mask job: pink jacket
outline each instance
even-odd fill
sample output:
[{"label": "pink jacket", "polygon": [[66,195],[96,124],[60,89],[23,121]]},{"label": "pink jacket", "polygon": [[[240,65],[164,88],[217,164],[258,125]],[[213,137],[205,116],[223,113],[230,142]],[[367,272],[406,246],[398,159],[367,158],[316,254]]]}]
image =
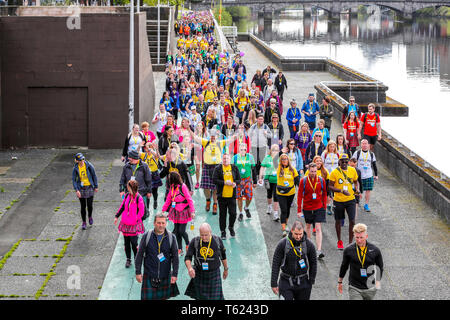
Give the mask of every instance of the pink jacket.
[{"label": "pink jacket", "polygon": [[[139,195],[138,198],[138,202],[137,206],[135,201],[130,203],[131,197],[130,193],[126,195],[120,207],[115,216],[118,217],[122,216],[121,221],[123,224],[130,225],[136,225],[141,218],[143,217],[145,210],[143,197]],[[136,215],[137,211],[139,213]]]},{"label": "pink jacket", "polygon": [[[184,210],[188,205],[190,214],[195,212],[194,204],[191,196],[189,192],[189,190],[185,184],[182,184],[181,191],[182,189],[183,196],[179,191],[177,192],[176,193],[177,188],[175,188],[174,193],[174,198],[172,198],[172,194],[173,190],[171,186],[169,189],[168,195],[162,209],[163,212],[167,212],[171,206],[173,201],[177,202],[175,208],[178,212]],[[185,199],[188,203],[183,203],[184,201]]]}]

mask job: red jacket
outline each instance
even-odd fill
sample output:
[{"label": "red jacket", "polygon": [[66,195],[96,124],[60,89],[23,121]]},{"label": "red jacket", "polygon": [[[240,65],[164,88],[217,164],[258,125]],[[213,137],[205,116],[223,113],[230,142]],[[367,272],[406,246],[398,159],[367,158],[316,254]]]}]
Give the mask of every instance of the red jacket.
[{"label": "red jacket", "polygon": [[[239,142],[240,144],[238,137],[232,144],[232,148],[229,149],[233,151],[233,154],[238,154],[239,152]],[[247,145],[247,153],[251,152],[250,151],[250,139],[248,135],[246,133],[244,136],[243,143],[246,143]]]},{"label": "red jacket", "polygon": [[[326,180],[322,178],[323,184],[323,191],[322,189],[322,185],[320,181],[318,176],[316,176],[316,181],[311,181],[311,185],[308,180],[308,176],[304,176],[300,181],[298,195],[297,200],[298,198],[298,205],[297,203],[298,212],[300,212],[302,208],[302,200],[303,202],[303,210],[317,210],[321,208],[326,209],[327,199]],[[315,191],[317,199],[313,200],[312,195],[314,193],[313,188],[316,184]],[[303,196],[303,188],[305,184],[305,188],[304,197]]]}]

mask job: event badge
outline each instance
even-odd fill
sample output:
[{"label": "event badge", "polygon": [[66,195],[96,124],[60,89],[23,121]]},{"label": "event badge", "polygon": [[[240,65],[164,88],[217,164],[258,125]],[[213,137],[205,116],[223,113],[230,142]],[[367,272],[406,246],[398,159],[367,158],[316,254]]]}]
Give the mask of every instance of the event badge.
[{"label": "event badge", "polygon": [[194,230],[194,224],[192,221],[190,225],[190,230]]},{"label": "event badge", "polygon": [[209,270],[208,263],[207,262],[203,262],[202,265],[202,270],[207,271]]},{"label": "event badge", "polygon": [[317,197],[316,193],[313,193],[312,195],[312,199],[315,200]]},{"label": "event badge", "polygon": [[212,159],[213,162],[216,162],[216,156],[213,156]]},{"label": "event badge", "polygon": [[348,191],[348,186],[344,185],[343,187],[343,191]]},{"label": "event badge", "polygon": [[352,132],[350,132],[350,136],[352,136],[353,138],[354,134],[353,132]]},{"label": "event badge", "polygon": [[284,181],[284,185],[287,186],[289,186],[289,182],[288,181]]},{"label": "event badge", "polygon": [[83,186],[84,188],[84,183],[82,182],[80,182],[82,188]]},{"label": "event badge", "polygon": [[132,181],[136,180],[135,177],[136,176],[131,176],[130,180]]},{"label": "event badge", "polygon": [[157,255],[158,258],[160,262],[162,262],[166,259],[163,253],[161,253]]},{"label": "event badge", "polygon": [[375,123],[374,124],[372,121],[371,126],[374,127]]},{"label": "event badge", "polygon": [[362,167],[365,169],[363,170],[368,170],[370,168],[367,166]]},{"label": "event badge", "polygon": [[275,171],[273,171],[272,174],[272,176],[276,176],[277,175]]},{"label": "event badge", "polygon": [[172,208],[175,208],[176,207],[176,203],[174,200],[172,203]]},{"label": "event badge", "polygon": [[306,267],[306,265],[304,259],[300,259],[302,260],[299,260],[299,264],[302,269]]},{"label": "event badge", "polygon": [[367,277],[367,270],[365,269],[360,269],[361,275],[361,277]]},{"label": "event badge", "polygon": [[242,169],[241,170],[241,174],[245,174],[246,170],[244,168]]}]

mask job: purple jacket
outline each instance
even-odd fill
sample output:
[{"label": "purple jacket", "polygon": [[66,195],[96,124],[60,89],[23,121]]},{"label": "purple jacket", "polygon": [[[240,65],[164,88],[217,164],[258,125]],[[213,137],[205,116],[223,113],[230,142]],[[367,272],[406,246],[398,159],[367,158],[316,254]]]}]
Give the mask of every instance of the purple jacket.
[{"label": "purple jacket", "polygon": [[312,137],[309,131],[307,132],[305,142],[303,141],[304,139],[305,138],[300,135],[302,134],[301,131],[298,131],[295,136],[294,138],[296,142],[297,147],[300,149],[306,149],[311,141],[312,141]]}]

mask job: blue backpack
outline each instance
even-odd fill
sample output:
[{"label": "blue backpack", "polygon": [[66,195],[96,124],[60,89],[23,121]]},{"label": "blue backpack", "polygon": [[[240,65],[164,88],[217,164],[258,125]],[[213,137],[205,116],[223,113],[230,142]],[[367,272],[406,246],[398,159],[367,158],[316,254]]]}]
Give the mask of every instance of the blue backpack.
[{"label": "blue backpack", "polygon": [[[304,195],[306,186],[306,177],[307,179],[306,175],[303,179],[303,197],[304,199]],[[324,190],[324,186],[323,179],[322,177],[318,177],[321,183],[321,189],[323,193]]]}]

